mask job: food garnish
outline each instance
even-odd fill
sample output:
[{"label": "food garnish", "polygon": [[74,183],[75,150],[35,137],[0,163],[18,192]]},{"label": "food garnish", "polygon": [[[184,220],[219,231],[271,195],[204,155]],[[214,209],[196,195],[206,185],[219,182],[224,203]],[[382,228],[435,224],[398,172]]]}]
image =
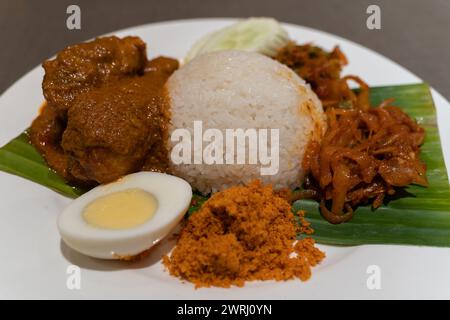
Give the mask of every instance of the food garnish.
[{"label": "food garnish", "polygon": [[[307,173],[304,186],[313,197],[320,202],[320,209],[324,218],[334,224],[349,221],[353,216],[354,210],[357,206],[371,202],[374,209],[380,207],[387,196],[394,196],[400,187],[405,187],[413,183],[427,188],[426,165],[420,158],[420,146],[424,143],[425,131],[418,123],[399,108],[392,105],[394,99],[387,99],[375,108],[371,107],[369,97],[370,92],[367,83],[355,76],[341,77],[341,69],[348,61],[337,46],[330,53],[309,44],[299,45],[291,42],[276,55],[275,59],[287,65],[309,82],[326,109],[328,128],[322,141],[310,141],[303,162],[303,168]],[[348,84],[349,80],[356,82],[361,88],[356,92],[352,91]]]},{"label": "food garnish", "polygon": [[257,52],[268,56],[272,56],[289,41],[286,30],[281,26],[279,22],[272,18],[264,18],[251,18],[243,20],[205,36],[198,40],[189,51],[184,60],[188,62],[198,55],[210,52],[234,49],[248,51]]},{"label": "food garnish", "polygon": [[[202,206],[200,210],[191,216],[182,230],[175,248],[170,256],[165,256],[163,261],[171,274],[194,283],[198,287],[207,287],[211,286],[228,287],[232,285],[243,286],[246,281],[261,280],[286,280],[296,278],[305,281],[311,277],[311,269],[324,259],[325,254],[315,246],[315,242],[309,236],[313,231],[309,224],[304,218],[304,212],[300,211],[296,217],[293,213],[289,202],[273,191],[270,185],[263,186],[260,181],[254,181],[246,186],[236,186],[214,194]],[[298,232],[301,236],[297,242]]]},{"label": "food garnish", "polygon": [[[427,187],[428,183],[426,176],[426,166],[420,158],[420,146],[424,143],[425,130],[397,107],[391,106],[387,100],[384,104],[368,110],[331,108],[327,110],[328,122],[328,130],[321,144],[314,141],[310,143],[303,161],[303,166],[309,175],[305,183],[305,188],[315,190],[319,196],[322,215],[331,223],[339,223],[348,221],[353,215],[353,208],[371,201],[374,209],[381,206],[386,196],[394,196],[397,192],[399,187],[404,187],[410,184],[415,184]],[[328,207],[327,202],[331,202],[331,211]]]}]

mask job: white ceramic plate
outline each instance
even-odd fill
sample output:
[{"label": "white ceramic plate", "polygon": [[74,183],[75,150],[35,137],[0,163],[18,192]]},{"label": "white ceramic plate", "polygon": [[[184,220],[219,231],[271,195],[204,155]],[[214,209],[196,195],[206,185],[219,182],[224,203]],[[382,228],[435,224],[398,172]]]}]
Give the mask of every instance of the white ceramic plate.
[{"label": "white ceramic plate", "polygon": [[[147,260],[136,264],[129,265],[117,262],[91,259],[78,254],[68,248],[61,242],[56,226],[56,218],[70,200],[42,186],[0,171],[0,298],[91,298],[198,299],[260,299],[369,298],[450,298],[450,248],[375,245],[352,247],[321,246],[328,256],[323,263],[314,269],[312,278],[304,283],[297,280],[282,282],[259,282],[249,283],[243,288],[220,289],[216,288],[195,290],[191,284],[182,282],[166,274],[160,261],[161,254],[170,248],[170,242],[158,247]],[[423,82],[419,78],[392,61],[370,50],[344,39],[318,31],[298,26],[285,24],[290,36],[299,42],[313,42],[329,50],[338,43],[351,62],[344,73],[359,75],[371,85],[385,85]],[[201,19],[158,23],[132,28],[113,33],[120,36],[137,35],[147,42],[150,56],[164,55],[182,58],[194,41],[206,33],[231,23],[233,19]],[[0,97],[0,146],[17,135],[32,122],[43,99],[41,88],[43,69],[38,66],[19,80]],[[433,96],[438,112],[439,125],[447,166],[450,159],[450,105],[440,94],[433,90]],[[81,267],[81,290],[71,290],[67,288],[67,267],[73,264]],[[377,265],[381,271],[381,290],[369,290],[366,283],[369,276],[366,269],[371,265]]]}]

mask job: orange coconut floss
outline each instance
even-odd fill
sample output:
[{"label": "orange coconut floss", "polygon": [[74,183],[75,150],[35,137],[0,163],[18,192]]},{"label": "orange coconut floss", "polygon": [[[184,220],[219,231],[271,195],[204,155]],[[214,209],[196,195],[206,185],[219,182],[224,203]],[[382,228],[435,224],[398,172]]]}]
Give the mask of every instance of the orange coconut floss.
[{"label": "orange coconut floss", "polygon": [[[280,193],[274,192],[270,185],[264,186],[257,180],[246,186],[236,186],[215,194],[203,204],[200,210],[192,215],[180,233],[177,245],[170,256],[165,256],[163,260],[170,274],[193,283],[198,287],[207,287],[211,286],[228,287],[232,285],[243,286],[245,281],[260,280],[286,280],[296,278],[305,281],[311,277],[311,268],[319,263],[326,255],[314,246],[314,240],[304,236],[313,233],[310,225],[304,218],[304,213],[299,211],[297,219],[292,212],[290,202]],[[304,234],[298,242],[297,234]]]}]

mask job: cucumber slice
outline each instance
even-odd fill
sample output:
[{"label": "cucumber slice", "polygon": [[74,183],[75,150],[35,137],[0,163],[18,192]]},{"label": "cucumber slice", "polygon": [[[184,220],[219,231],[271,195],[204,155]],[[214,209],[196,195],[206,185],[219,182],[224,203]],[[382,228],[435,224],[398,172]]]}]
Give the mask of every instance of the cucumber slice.
[{"label": "cucumber slice", "polygon": [[187,62],[191,60],[196,56],[197,56],[203,47],[207,42],[214,34],[214,32],[213,32],[206,35],[194,43],[194,44],[190,49],[184,59],[184,62]]},{"label": "cucumber slice", "polygon": [[189,51],[184,60],[186,62],[190,61],[196,56],[209,52],[232,49],[257,52],[269,56],[274,56],[279,49],[285,45],[289,40],[286,30],[282,28],[279,22],[272,18],[250,18],[236,23],[205,36],[198,40]]}]

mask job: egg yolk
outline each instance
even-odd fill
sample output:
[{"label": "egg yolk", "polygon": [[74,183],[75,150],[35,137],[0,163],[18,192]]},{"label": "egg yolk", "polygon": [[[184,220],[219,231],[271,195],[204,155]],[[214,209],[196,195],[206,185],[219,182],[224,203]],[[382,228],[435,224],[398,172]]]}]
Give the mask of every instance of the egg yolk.
[{"label": "egg yolk", "polygon": [[150,193],[138,188],[134,188],[116,192],[106,195],[95,200],[88,204],[84,210],[83,215],[86,222],[90,225],[98,228],[109,229],[130,229],[141,225],[151,218],[156,210],[157,206],[157,202],[154,196]]}]

